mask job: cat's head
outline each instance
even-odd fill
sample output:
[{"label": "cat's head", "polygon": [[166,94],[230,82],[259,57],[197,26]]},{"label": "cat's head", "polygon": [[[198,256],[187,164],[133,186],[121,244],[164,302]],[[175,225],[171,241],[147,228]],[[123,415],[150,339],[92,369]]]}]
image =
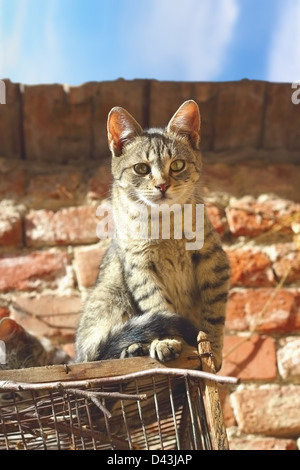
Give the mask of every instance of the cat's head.
[{"label": "cat's head", "polygon": [[0,322],[0,339],[5,346],[5,360],[3,364],[0,364],[0,369],[15,369],[42,366],[52,364],[59,364],[68,362],[69,358],[65,352],[59,348],[53,345],[49,339],[44,337],[38,337],[30,333],[21,325],[13,319],[8,317],[3,317]]},{"label": "cat's head", "polygon": [[115,184],[124,189],[132,201],[144,203],[148,205],[165,203],[171,205],[175,203],[185,204],[194,192],[196,184],[200,176],[201,166],[201,157],[199,149],[200,133],[200,115],[198,106],[193,100],[184,102],[174,115],[165,129],[152,129],[145,131],[125,109],[118,107],[112,109],[108,117],[108,136],[109,146],[112,153],[112,171]]}]

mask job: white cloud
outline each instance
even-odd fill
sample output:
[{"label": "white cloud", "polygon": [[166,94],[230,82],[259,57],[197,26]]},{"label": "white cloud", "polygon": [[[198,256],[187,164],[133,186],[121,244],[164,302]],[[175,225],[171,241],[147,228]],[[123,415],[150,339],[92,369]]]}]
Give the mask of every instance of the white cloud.
[{"label": "white cloud", "polygon": [[268,80],[278,82],[292,82],[300,80],[300,4],[300,0],[287,0],[281,3],[283,8],[279,11],[278,23],[275,27],[274,35],[269,56],[269,61]]},{"label": "white cloud", "polygon": [[233,38],[234,28],[239,15],[238,0],[216,0],[212,1],[202,0],[152,0],[146,19],[140,22],[140,26],[133,27],[132,34],[135,38],[138,48],[137,52],[141,69],[145,70],[149,78],[170,79],[176,74],[180,80],[212,80],[216,78],[222,69],[228,49]]}]

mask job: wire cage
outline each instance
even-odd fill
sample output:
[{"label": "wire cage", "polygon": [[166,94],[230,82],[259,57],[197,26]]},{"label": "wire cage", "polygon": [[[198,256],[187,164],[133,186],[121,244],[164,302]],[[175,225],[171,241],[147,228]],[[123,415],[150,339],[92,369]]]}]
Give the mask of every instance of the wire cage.
[{"label": "wire cage", "polygon": [[[205,337],[200,343],[199,352],[187,348],[181,356],[180,365],[188,365],[188,368],[178,368],[178,362],[174,362],[171,367],[166,367],[150,358],[141,357],[62,366],[50,366],[20,370],[0,371],[0,449],[11,449],[108,450],[192,450],[229,449],[218,393],[218,382],[226,382],[235,383],[235,378],[219,377],[213,374],[208,342]],[[120,376],[120,370],[125,372]]]}]

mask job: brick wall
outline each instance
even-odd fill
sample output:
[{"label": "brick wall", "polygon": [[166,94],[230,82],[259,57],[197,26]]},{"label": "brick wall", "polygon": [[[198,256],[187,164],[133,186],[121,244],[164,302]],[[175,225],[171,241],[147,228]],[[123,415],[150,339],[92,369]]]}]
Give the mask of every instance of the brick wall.
[{"label": "brick wall", "polygon": [[198,102],[202,113],[202,144],[204,165],[203,192],[206,197],[211,220],[220,234],[231,261],[231,286],[227,313],[224,363],[221,373],[241,377],[241,386],[221,389],[224,412],[232,449],[295,449],[300,430],[300,108],[291,102],[291,85],[249,81],[226,83],[182,83],[141,80],[129,81],[119,80],[115,82],[90,83],[70,88],[57,85],[23,86],[6,81],[6,105],[0,105],[0,316],[10,315],[34,332],[49,336],[72,354],[74,334],[82,301],[89,287],[93,285],[106,243],[96,237],[96,208],[109,195],[110,179],[110,163],[106,140],[106,120],[108,112],[113,105],[125,106],[144,126],[165,125],[183,100],[193,98]]}]

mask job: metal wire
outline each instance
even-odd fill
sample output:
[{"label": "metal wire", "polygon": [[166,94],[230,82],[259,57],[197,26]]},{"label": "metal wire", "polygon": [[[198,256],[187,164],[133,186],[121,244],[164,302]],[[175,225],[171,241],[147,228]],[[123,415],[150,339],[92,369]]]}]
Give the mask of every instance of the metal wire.
[{"label": "metal wire", "polygon": [[[94,378],[92,383],[88,380],[76,383],[76,387],[68,388],[66,382],[60,387],[48,387],[48,384],[32,387],[27,383],[25,392],[19,401],[15,383],[12,388],[12,400],[0,406],[0,449],[110,449],[143,449],[158,450],[175,449],[182,450],[211,449],[210,428],[206,415],[203,382],[202,378],[174,372],[168,373],[169,369],[161,369],[160,373],[145,373],[113,381],[100,378],[98,386]],[[101,406],[97,406],[97,399]],[[5,391],[9,390],[6,384]]]}]

